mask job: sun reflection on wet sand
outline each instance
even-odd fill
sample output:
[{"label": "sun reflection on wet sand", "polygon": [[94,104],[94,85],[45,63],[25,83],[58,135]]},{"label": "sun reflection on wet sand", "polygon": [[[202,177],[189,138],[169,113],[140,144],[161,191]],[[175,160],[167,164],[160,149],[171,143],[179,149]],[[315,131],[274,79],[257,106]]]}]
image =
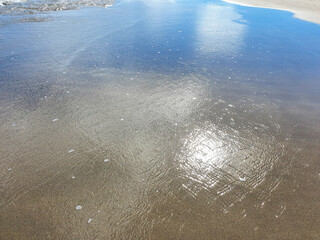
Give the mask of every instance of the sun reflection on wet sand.
[{"label": "sun reflection on wet sand", "polygon": [[[254,128],[249,128],[250,138],[243,137],[245,131],[242,129],[236,130],[226,124],[214,125],[206,123],[200,128],[195,128],[187,137],[183,142],[182,151],[178,158],[181,167],[185,172],[184,178],[188,180],[183,184],[195,198],[199,191],[207,191],[220,200],[223,207],[226,210],[237,202],[242,200],[246,195],[253,191],[258,191],[258,186],[263,183],[274,166],[278,164],[284,152],[285,143],[280,144],[279,139],[275,140],[277,133],[273,136],[268,136],[255,130]],[[268,199],[268,195],[278,184],[282,176],[277,176],[280,178],[274,182],[269,182],[269,186],[264,186],[265,190],[269,188],[270,192],[266,191],[259,197],[260,204]],[[291,166],[288,161],[285,168]],[[223,195],[228,195],[222,200]],[[290,159],[290,155],[285,157]],[[247,123],[249,127],[252,124]]]}]

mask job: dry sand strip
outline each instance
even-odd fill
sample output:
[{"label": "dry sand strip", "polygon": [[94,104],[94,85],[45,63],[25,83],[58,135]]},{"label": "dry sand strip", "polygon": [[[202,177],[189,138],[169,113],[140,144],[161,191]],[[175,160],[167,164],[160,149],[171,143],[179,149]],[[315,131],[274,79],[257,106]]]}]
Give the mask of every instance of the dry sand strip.
[{"label": "dry sand strip", "polygon": [[246,6],[258,7],[265,8],[269,8],[289,11],[293,12],[295,17],[301,19],[315,23],[320,24],[320,0],[224,0],[224,1],[235,4]]}]

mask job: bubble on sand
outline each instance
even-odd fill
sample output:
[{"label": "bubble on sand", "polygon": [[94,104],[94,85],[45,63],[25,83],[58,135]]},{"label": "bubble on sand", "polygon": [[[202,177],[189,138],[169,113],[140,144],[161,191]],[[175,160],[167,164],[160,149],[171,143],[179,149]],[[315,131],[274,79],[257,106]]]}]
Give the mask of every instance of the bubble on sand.
[{"label": "bubble on sand", "polygon": [[123,121],[125,119],[121,118],[120,121]]},{"label": "bubble on sand", "polygon": [[52,122],[55,122],[59,120],[60,119],[55,118],[57,119],[53,119]]},{"label": "bubble on sand", "polygon": [[75,179],[75,176],[70,177],[73,179]]},{"label": "bubble on sand", "polygon": [[82,206],[81,205],[77,205],[75,209],[77,210],[81,210],[82,208]]},{"label": "bubble on sand", "polygon": [[98,210],[98,213],[102,212],[100,211],[102,210]]},{"label": "bubble on sand", "polygon": [[74,149],[70,149],[72,150],[69,150],[69,154],[70,153],[74,152]]},{"label": "bubble on sand", "polygon": [[8,167],[8,171],[11,171],[13,169],[9,168]]},{"label": "bubble on sand", "polygon": [[109,162],[111,160],[108,159],[104,159],[104,162]]},{"label": "bubble on sand", "polygon": [[92,221],[91,217],[88,221],[88,223],[89,225]]},{"label": "bubble on sand", "polygon": [[239,179],[240,181],[245,182],[246,181],[246,177],[239,177]]},{"label": "bubble on sand", "polygon": [[69,91],[65,92],[68,94],[71,92]]},{"label": "bubble on sand", "polygon": [[13,127],[14,127],[17,125],[15,124],[10,125]]}]

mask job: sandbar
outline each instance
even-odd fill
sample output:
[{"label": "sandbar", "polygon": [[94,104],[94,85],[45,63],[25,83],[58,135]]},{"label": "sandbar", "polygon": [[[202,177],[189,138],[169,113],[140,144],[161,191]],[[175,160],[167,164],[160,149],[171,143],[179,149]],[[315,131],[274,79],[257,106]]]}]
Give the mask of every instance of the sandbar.
[{"label": "sandbar", "polygon": [[246,6],[266,8],[277,9],[282,10],[289,11],[294,13],[294,17],[311,22],[315,23],[320,24],[320,1],[316,0],[224,0],[224,1],[235,4]]}]

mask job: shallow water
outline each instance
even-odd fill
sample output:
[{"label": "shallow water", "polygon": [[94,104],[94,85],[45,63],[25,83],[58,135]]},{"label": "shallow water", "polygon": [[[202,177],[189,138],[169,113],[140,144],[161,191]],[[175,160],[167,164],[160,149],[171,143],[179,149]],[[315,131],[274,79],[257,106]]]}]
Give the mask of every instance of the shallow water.
[{"label": "shallow water", "polygon": [[292,18],[292,14],[280,11],[242,7],[217,1],[123,1],[116,2],[111,8],[86,8],[78,10],[33,14],[32,19],[46,20],[40,22],[28,21],[30,15],[2,15],[0,29],[0,98],[1,210],[0,239],[319,239],[320,194],[318,190],[320,185],[320,125],[320,67],[320,26]]}]

